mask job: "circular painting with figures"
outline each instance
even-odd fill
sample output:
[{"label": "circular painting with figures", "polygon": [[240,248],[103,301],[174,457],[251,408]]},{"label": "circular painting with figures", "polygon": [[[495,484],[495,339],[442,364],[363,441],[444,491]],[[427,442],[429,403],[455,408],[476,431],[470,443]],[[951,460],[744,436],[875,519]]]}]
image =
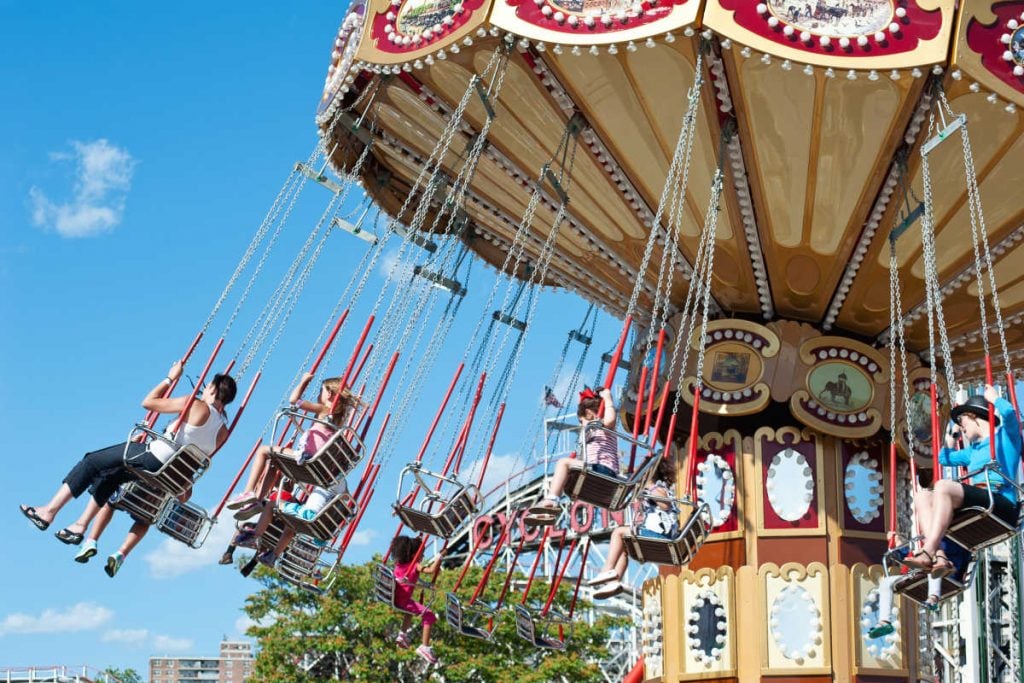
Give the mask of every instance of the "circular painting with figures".
[{"label": "circular painting with figures", "polygon": [[843,413],[860,411],[872,402],[873,390],[871,379],[859,368],[849,363],[840,361],[830,361],[819,364],[810,371],[807,378],[808,390],[814,400],[824,407],[834,411]]},{"label": "circular painting with figures", "polygon": [[881,30],[888,26],[894,17],[894,9],[891,0],[767,0],[767,5],[770,12],[781,21],[807,33],[832,37],[852,37],[871,34]]},{"label": "circular painting with figures", "polygon": [[1019,26],[1011,35],[1010,40],[1009,49],[1012,60],[1017,66],[1024,66],[1024,26]]}]

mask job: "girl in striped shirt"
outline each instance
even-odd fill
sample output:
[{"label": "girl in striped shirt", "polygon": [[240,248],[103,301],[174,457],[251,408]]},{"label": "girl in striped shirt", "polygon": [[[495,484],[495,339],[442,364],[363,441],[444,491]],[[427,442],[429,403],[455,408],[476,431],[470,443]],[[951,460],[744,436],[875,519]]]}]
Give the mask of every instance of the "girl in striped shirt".
[{"label": "girl in striped shirt", "polygon": [[559,510],[559,502],[571,469],[582,469],[586,467],[598,474],[614,477],[619,477],[619,457],[615,433],[616,413],[610,389],[602,388],[597,395],[589,388],[581,393],[577,412],[580,423],[579,457],[562,459],[557,462],[546,495],[531,509],[527,521],[536,525],[550,525],[556,522]]}]

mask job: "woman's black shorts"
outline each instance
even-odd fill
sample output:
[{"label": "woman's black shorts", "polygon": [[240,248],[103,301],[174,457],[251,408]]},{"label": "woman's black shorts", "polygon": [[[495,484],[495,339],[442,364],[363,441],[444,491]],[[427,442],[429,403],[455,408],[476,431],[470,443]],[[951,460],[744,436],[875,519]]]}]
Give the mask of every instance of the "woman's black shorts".
[{"label": "woman's black shorts", "polygon": [[[994,514],[1003,521],[1015,527],[1018,523],[1019,503],[1014,503],[999,493],[993,491],[992,496]],[[963,484],[964,501],[960,509],[972,507],[988,509],[990,504],[990,492],[986,489],[969,485]]]}]

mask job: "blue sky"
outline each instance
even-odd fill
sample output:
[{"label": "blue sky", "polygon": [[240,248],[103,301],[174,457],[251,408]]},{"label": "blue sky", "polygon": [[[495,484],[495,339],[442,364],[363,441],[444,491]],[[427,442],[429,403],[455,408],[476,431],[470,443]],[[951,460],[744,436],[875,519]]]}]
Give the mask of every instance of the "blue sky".
[{"label": "blue sky", "polygon": [[[193,337],[296,159],[307,157],[316,140],[313,116],[344,3],[181,3],[149,7],[102,2],[61,5],[0,2],[0,78],[8,104],[0,110],[0,339],[0,429],[6,438],[0,531],[7,544],[7,560],[0,564],[0,666],[75,664],[130,666],[145,672],[151,654],[215,654],[220,637],[239,635],[242,601],[255,584],[214,563],[229,525],[221,523],[205,551],[190,552],[153,532],[112,581],[101,570],[103,556],[114,550],[128,524],[117,518],[100,544],[100,557],[86,566],[72,562],[74,550],[35,530],[17,513],[17,503],[43,504],[81,453],[122,440],[134,419],[140,418],[139,401]],[[338,233],[330,241],[240,427],[196,492],[195,501],[213,507],[274,409],[365,249],[364,242]],[[395,526],[388,510],[400,462],[413,454],[494,282],[493,271],[477,266],[452,336],[415,406],[395,454],[347,559],[361,562],[385,545]],[[581,321],[586,305],[576,297],[547,291],[541,300],[497,449],[499,467],[509,465],[518,451],[568,330]],[[327,192],[312,185],[305,193],[251,301],[258,308],[328,201]],[[376,268],[336,356],[343,358],[386,276]],[[618,322],[604,316],[586,372],[592,381],[599,355],[617,339]],[[232,354],[254,311],[244,310],[224,353]],[[71,523],[81,503],[68,506],[57,522]]]}]

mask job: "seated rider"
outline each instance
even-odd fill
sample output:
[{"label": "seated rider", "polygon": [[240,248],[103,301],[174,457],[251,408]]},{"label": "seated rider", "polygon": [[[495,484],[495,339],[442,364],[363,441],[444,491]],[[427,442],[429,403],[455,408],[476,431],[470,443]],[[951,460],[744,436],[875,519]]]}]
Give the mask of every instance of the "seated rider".
[{"label": "seated rider", "polygon": [[[176,430],[178,420],[171,421],[166,434],[173,444],[154,438],[148,444],[131,441],[88,453],[71,470],[48,504],[36,507],[20,505],[21,512],[40,530],[46,530],[60,510],[72,499],[89,490],[92,496],[85,510],[76,522],[56,533],[57,538],[66,544],[79,545],[89,524],[119,486],[136,478],[135,469],[142,468],[149,472],[157,472],[179,448],[192,443],[208,454],[213,453],[228,437],[224,407],[234,399],[237,390],[235,381],[230,376],[217,374],[192,404],[181,428]],[[188,401],[188,396],[163,397],[165,390],[183,373],[180,360],[172,365],[165,379],[151,389],[142,402],[142,408],[162,414],[174,414],[183,411]]]},{"label": "seated rider", "polygon": [[[292,406],[306,412],[313,413],[320,422],[312,422],[292,448],[284,448],[279,451],[295,457],[298,463],[302,464],[317,453],[338,427],[342,427],[358,400],[346,389],[342,389],[340,377],[323,380],[317,402],[305,401],[300,398],[314,375],[307,372],[292,392],[289,402]],[[275,483],[269,458],[272,446],[265,445],[260,447],[254,457],[245,489],[226,504],[228,509],[238,510],[234,517],[243,520],[260,513],[263,507],[262,503]]]},{"label": "seated rider", "polygon": [[[952,423],[946,434],[945,445],[939,452],[939,463],[944,466],[962,466],[973,472],[990,463],[990,429],[988,421],[988,407],[991,403],[994,409],[996,454],[1000,474],[983,472],[973,477],[969,486],[950,479],[937,480],[931,491],[919,491],[914,502],[924,539],[922,546],[905,560],[908,565],[930,571],[933,575],[951,573],[955,567],[939,546],[956,510],[967,507],[988,509],[991,489],[994,515],[1012,527],[1017,526],[1019,505],[1017,489],[1008,483],[1004,475],[1016,478],[1021,462],[1022,443],[1019,418],[1012,404],[999,396],[992,386],[988,384],[983,395],[974,395],[952,410]],[[957,436],[963,436],[966,446],[956,449]]]},{"label": "seated rider", "polygon": [[[867,633],[868,638],[874,639],[891,634],[895,629],[891,621],[894,585],[906,576],[909,568],[904,564],[901,572],[883,577],[879,584],[878,622]],[[940,545],[940,549],[955,567],[953,574],[954,580],[962,583],[967,569],[974,555],[957,544],[944,539]],[[928,584],[928,596],[924,607],[930,611],[937,611],[941,600],[942,584],[942,576],[933,576],[929,573]],[[897,546],[893,552],[898,560],[904,561],[909,553],[911,546],[895,532],[889,531],[888,536]]]},{"label": "seated rider", "polygon": [[589,388],[581,392],[577,413],[580,423],[579,458],[562,458],[557,462],[546,493],[540,502],[531,508],[526,522],[536,525],[549,525],[555,523],[559,510],[559,501],[567,482],[570,470],[590,467],[591,471],[613,477],[619,476],[619,458],[616,435],[613,430],[617,419],[611,391],[603,387],[597,395]]},{"label": "seated rider", "polygon": [[[624,525],[616,528],[611,534],[606,560],[601,570],[587,585],[603,587],[593,593],[593,599],[603,599],[608,598],[628,589],[621,581],[628,566],[628,557],[626,552],[624,538],[631,530],[629,526]],[[680,509],[672,500],[653,500],[644,496],[641,522],[635,535],[642,537],[664,539],[675,539],[680,533]],[[671,459],[662,457],[659,461],[657,468],[652,470],[644,492],[645,496],[669,499],[674,498],[675,464]]]}]

